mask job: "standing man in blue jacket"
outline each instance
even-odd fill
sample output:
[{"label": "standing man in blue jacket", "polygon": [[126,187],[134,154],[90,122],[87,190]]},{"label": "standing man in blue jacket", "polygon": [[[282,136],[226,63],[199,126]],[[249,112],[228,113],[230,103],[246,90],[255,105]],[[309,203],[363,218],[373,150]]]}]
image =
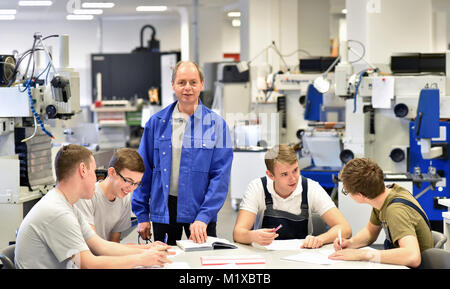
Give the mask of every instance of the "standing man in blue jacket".
[{"label": "standing man in blue jacket", "polygon": [[176,101],[151,117],[145,126],[139,149],[140,154],[144,161],[146,169],[142,181],[142,186],[134,191],[132,198],[132,209],[138,220],[138,232],[144,240],[150,239],[151,235],[150,218],[153,225],[154,241],[163,241],[168,236],[168,244],[174,244],[181,239],[183,227],[187,237],[197,243],[202,243],[206,241],[207,236],[216,236],[217,214],[223,205],[227,195],[233,154],[229,130],[223,118],[202,105],[199,97],[204,85],[203,73],[196,63],[181,61],[175,66],[172,77],[172,87],[177,97]]}]

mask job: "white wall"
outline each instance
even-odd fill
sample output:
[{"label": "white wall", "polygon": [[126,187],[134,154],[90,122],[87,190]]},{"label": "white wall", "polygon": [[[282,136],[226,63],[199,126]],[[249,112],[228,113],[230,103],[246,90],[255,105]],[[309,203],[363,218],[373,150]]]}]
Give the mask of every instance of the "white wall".
[{"label": "white wall", "polygon": [[314,56],[323,56],[330,55],[330,0],[317,0],[313,1],[307,0],[298,0],[298,42],[299,48],[307,51]]},{"label": "white wall", "polygon": [[422,53],[432,52],[432,11],[431,0],[380,0],[381,8],[379,13],[368,13],[368,28],[367,32],[368,38],[368,45],[370,48],[368,60],[373,63],[389,63],[392,53],[399,52],[424,52]]}]

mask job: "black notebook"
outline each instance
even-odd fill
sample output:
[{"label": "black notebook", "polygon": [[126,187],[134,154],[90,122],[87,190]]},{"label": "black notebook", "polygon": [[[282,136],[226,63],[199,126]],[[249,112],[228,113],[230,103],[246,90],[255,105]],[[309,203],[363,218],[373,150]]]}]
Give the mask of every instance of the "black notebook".
[{"label": "black notebook", "polygon": [[208,237],[206,242],[201,244],[200,243],[196,243],[191,240],[177,240],[176,243],[178,247],[187,252],[190,251],[217,250],[215,249],[235,249],[238,247],[227,240],[213,237]]}]

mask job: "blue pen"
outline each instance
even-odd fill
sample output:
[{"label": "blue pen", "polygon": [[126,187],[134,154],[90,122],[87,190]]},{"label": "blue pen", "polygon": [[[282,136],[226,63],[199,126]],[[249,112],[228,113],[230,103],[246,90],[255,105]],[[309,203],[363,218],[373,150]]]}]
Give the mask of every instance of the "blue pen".
[{"label": "blue pen", "polygon": [[168,238],[168,234],[167,233],[165,234],[164,243],[167,244]]}]

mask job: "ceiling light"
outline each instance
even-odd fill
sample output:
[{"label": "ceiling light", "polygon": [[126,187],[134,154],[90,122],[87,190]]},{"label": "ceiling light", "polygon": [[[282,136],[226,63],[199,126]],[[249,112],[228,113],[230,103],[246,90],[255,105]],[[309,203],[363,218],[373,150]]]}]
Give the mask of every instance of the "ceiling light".
[{"label": "ceiling light", "polygon": [[19,1],[19,6],[50,6],[52,5],[52,1]]},{"label": "ceiling light", "polygon": [[241,12],[237,11],[233,12],[228,12],[227,15],[229,17],[239,17],[241,16]]},{"label": "ceiling light", "polygon": [[86,2],[82,3],[82,8],[95,8],[99,9],[106,8],[113,8],[115,5],[115,3],[111,2]]},{"label": "ceiling light", "polygon": [[167,6],[138,6],[137,8],[136,6],[136,11],[141,12],[160,12],[165,11],[167,10]]},{"label": "ceiling light", "polygon": [[13,20],[15,19],[15,15],[0,15],[0,20]]},{"label": "ceiling light", "polygon": [[17,11],[16,9],[0,9],[0,15],[14,15],[18,12]]},{"label": "ceiling light", "polygon": [[70,14],[66,16],[66,19],[69,20],[91,20],[95,17],[92,15],[78,15]]},{"label": "ceiling light", "polygon": [[347,14],[347,8],[346,10],[345,8],[341,10],[342,15],[343,14]]},{"label": "ceiling light", "polygon": [[233,19],[232,22],[232,26],[235,27],[240,27],[241,23],[240,19]]},{"label": "ceiling light", "polygon": [[103,10],[101,9],[74,9],[73,14],[82,15],[96,15],[103,14]]}]

